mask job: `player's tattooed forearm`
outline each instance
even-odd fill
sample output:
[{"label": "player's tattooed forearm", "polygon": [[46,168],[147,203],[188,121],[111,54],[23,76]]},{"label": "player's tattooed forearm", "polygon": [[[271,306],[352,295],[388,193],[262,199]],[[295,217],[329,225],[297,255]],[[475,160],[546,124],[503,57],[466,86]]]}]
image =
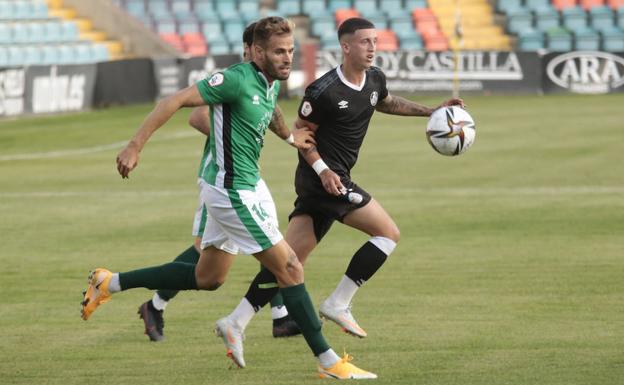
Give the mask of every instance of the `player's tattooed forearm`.
[{"label": "player's tattooed forearm", "polygon": [[[279,135],[285,125],[284,121],[283,116],[280,109],[279,108],[275,108],[270,122],[269,125],[269,129],[273,132]],[[286,130],[284,131],[288,132],[290,131]]]},{"label": "player's tattooed forearm", "polygon": [[396,115],[411,116],[429,116],[431,113],[431,109],[427,107],[408,100],[398,96],[392,96],[385,99],[377,105],[377,110],[384,113]]}]

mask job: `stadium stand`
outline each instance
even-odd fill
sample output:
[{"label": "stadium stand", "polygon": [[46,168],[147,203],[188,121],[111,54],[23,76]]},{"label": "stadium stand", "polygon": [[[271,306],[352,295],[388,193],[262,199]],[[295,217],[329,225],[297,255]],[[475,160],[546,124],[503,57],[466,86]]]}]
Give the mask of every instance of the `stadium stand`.
[{"label": "stadium stand", "polygon": [[545,49],[551,51],[588,50],[621,51],[624,47],[624,22],[619,15],[624,14],[624,0],[558,0],[498,0],[496,10],[506,17],[506,28],[509,33],[516,35],[518,42],[517,49],[533,51]]},{"label": "stadium stand", "polygon": [[106,41],[106,35],[100,31],[93,30],[92,24],[88,19],[80,18],[73,9],[64,7],[61,0],[0,0],[0,44],[2,49],[0,53],[0,66],[21,66],[39,64],[82,64],[108,60],[115,57],[116,53],[120,52],[120,42]]}]

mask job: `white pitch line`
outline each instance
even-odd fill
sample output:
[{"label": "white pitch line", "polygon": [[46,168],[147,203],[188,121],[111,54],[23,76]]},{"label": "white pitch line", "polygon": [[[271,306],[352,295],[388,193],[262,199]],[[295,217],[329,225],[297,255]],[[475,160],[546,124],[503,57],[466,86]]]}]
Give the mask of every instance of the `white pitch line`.
[{"label": "white pitch line", "polygon": [[[0,156],[0,161],[34,160],[39,159],[43,159],[90,154],[109,150],[122,148],[129,142],[123,141],[103,145],[66,150],[52,151],[48,152],[32,153],[17,154]],[[186,138],[199,135],[197,133],[189,130],[190,131],[181,132],[165,135],[152,139],[151,142],[158,142],[182,138]]]},{"label": "white pitch line", "polygon": [[[508,188],[407,188],[393,189],[381,188],[377,189],[373,188],[369,190],[376,194],[409,194],[465,196],[480,196],[484,195],[495,196],[507,195],[511,196],[550,195],[606,194],[624,194],[624,186],[568,186],[566,187],[530,187]],[[152,196],[156,197],[179,196],[196,196],[197,190],[188,188],[188,190],[171,190],[119,191],[42,191],[20,192],[0,192],[0,198],[28,198],[83,197],[97,196],[104,197],[129,197]],[[291,189],[272,189],[274,194],[293,193]]]}]

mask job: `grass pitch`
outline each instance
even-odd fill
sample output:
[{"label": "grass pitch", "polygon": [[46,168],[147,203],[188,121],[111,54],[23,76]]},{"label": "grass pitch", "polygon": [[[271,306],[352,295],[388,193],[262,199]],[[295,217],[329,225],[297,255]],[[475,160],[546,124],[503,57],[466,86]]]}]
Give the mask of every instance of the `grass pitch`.
[{"label": "grass pitch", "polygon": [[[465,155],[446,159],[429,148],[424,135],[425,120],[376,114],[352,177],[372,193],[392,215],[403,232],[400,244],[381,271],[358,292],[353,312],[370,337],[360,341],[341,333],[333,323],[324,326],[325,335],[336,351],[348,350],[360,366],[378,373],[377,384],[480,385],[609,385],[622,383],[624,376],[624,185],[622,170],[622,94],[605,96],[465,97],[477,125],[477,142]],[[214,322],[237,305],[259,265],[250,256],[239,256],[227,283],[219,291],[181,293],[166,310],[166,342],[149,343],[135,310],[152,294],[140,288],[117,295],[85,322],[79,318],[79,305],[89,269],[101,266],[120,271],[165,263],[191,244],[190,229],[197,198],[195,179],[203,139],[185,125],[188,113],[180,113],[147,144],[138,167],[127,181],[119,179],[113,161],[123,142],[132,135],[151,106],[134,106],[59,117],[32,118],[0,122],[0,384],[311,384],[323,381],[315,377],[315,362],[301,337],[275,341],[270,335],[270,315],[264,309],[249,326],[245,344],[246,370],[231,369],[222,344],[212,333]],[[337,223],[308,261],[305,281],[316,305],[333,290],[353,253],[367,238]],[[296,152],[268,133],[262,160],[263,175],[272,190],[284,228],[294,196],[292,179]],[[293,122],[297,101],[281,102],[288,122]],[[428,98],[419,100],[432,106],[440,100]]]}]

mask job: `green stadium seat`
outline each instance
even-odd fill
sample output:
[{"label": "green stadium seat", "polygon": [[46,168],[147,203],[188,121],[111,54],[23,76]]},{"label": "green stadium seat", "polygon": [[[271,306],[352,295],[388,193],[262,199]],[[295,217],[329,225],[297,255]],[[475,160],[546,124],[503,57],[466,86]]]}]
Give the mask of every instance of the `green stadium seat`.
[{"label": "green stadium seat", "polygon": [[[405,0],[405,5],[404,9],[408,11],[408,13],[415,9],[424,8],[428,8],[428,5],[426,0]],[[382,4],[386,2],[386,0],[381,0]],[[399,10],[402,7],[398,7]]]},{"label": "green stadium seat", "polygon": [[351,0],[328,0],[327,7],[331,12],[335,12],[338,9],[347,9],[352,8],[352,4]]},{"label": "green stadium seat", "polygon": [[573,39],[571,34],[565,29],[560,27],[551,29],[546,32],[547,40],[547,47],[550,51],[563,52],[571,51],[573,47]]},{"label": "green stadium seat", "polygon": [[260,9],[259,8],[259,1],[257,0],[239,0],[238,3],[238,9],[240,13],[246,14],[244,13],[250,14],[252,13],[259,14]]},{"label": "green stadium seat", "polygon": [[519,34],[526,30],[531,30],[533,27],[533,13],[526,9],[521,9],[514,11],[510,12],[507,17],[507,27],[508,31],[515,34]]},{"label": "green stadium seat", "polygon": [[624,51],[624,32],[621,28],[613,27],[609,29],[605,29],[601,31],[602,41],[602,49],[605,51],[616,52],[620,52]]},{"label": "green stadium seat", "polygon": [[301,6],[299,0],[279,0],[277,3],[277,10],[279,14],[286,15],[298,15],[302,13]]},{"label": "green stadium seat", "polygon": [[425,47],[424,46],[422,39],[419,35],[416,34],[410,37],[406,36],[407,37],[401,37],[399,40],[401,49],[416,50],[421,50]]},{"label": "green stadium seat", "polygon": [[210,0],[196,0],[194,4],[193,12],[197,18],[201,21],[207,21],[214,20],[216,17],[218,20],[218,15],[216,15],[216,11],[213,2]]},{"label": "green stadium seat", "polygon": [[624,7],[621,7],[616,10],[615,18],[616,20],[616,26],[620,28],[624,28]]},{"label": "green stadium seat", "polygon": [[553,8],[550,2],[550,0],[526,0],[525,3],[526,8],[533,11],[537,11],[543,9],[548,9]]},{"label": "green stadium seat", "polygon": [[353,2],[352,7],[356,9],[363,15],[373,15],[380,11],[378,9],[376,0],[353,0]]},{"label": "green stadium seat", "polygon": [[498,0],[496,7],[497,10],[503,13],[509,13],[524,9],[523,1],[521,0]]},{"label": "green stadium seat", "polygon": [[544,36],[543,32],[532,29],[528,29],[530,30],[525,30],[520,33],[518,39],[518,49],[522,51],[537,51],[545,48],[545,43]]},{"label": "green stadium seat", "polygon": [[329,36],[336,37],[336,27],[334,18],[331,16],[324,16],[311,19],[311,34],[320,38],[322,38],[325,36]]},{"label": "green stadium seat", "polygon": [[231,52],[230,44],[228,42],[224,41],[220,41],[216,42],[213,42],[209,43],[208,48],[209,53],[212,55],[220,55],[227,54]]},{"label": "green stadium seat", "polygon": [[178,18],[177,25],[177,30],[178,34],[183,35],[190,33],[200,33],[200,25],[197,19],[189,17],[185,19],[179,20]]},{"label": "green stadium seat", "polygon": [[596,6],[589,10],[590,21],[590,25],[594,28],[599,30],[608,29],[614,25],[614,15],[611,9],[605,6]]},{"label": "green stadium seat", "polygon": [[323,37],[321,40],[321,47],[322,49],[335,50],[340,50],[340,44],[336,37],[337,36],[326,36],[328,37]]},{"label": "green stadium seat", "polygon": [[173,14],[177,20],[187,19],[194,15],[193,14],[192,9],[192,4],[191,0],[172,0],[170,4],[172,14]]},{"label": "green stadium seat", "polygon": [[574,7],[567,8],[561,11],[562,17],[562,25],[570,30],[580,29],[588,27],[588,23],[587,14],[580,6],[576,6]]},{"label": "green stadium seat", "polygon": [[206,41],[210,42],[224,39],[221,25],[221,21],[213,21],[211,22],[203,22],[201,25],[201,31]]},{"label": "green stadium seat", "polygon": [[302,9],[303,13],[309,15],[312,20],[318,16],[321,11],[326,10],[325,0],[306,0],[302,2]]},{"label": "green stadium seat", "polygon": [[146,2],[147,7],[148,9],[148,13],[156,20],[161,20],[173,18],[169,10],[168,3],[164,0],[151,0]]},{"label": "green stadium seat", "polygon": [[127,0],[125,3],[124,8],[127,12],[138,19],[142,19],[146,18],[147,14],[144,1],[142,0]]},{"label": "green stadium seat", "polygon": [[560,26],[559,17],[559,13],[553,8],[541,8],[535,11],[535,28],[539,30],[546,31],[550,29],[555,28]]},{"label": "green stadium seat", "polygon": [[391,29],[395,31],[399,37],[407,36],[412,35],[416,33],[412,19],[409,15],[395,18],[390,21],[390,25]]},{"label": "green stadium seat", "polygon": [[388,21],[386,17],[382,12],[380,15],[376,16],[371,16],[367,17],[368,20],[372,22],[375,26],[377,30],[387,29],[388,27]]},{"label": "green stadium seat", "polygon": [[573,30],[574,36],[574,49],[579,50],[599,50],[601,43],[601,38],[598,32],[593,29],[589,28],[581,28]]}]

